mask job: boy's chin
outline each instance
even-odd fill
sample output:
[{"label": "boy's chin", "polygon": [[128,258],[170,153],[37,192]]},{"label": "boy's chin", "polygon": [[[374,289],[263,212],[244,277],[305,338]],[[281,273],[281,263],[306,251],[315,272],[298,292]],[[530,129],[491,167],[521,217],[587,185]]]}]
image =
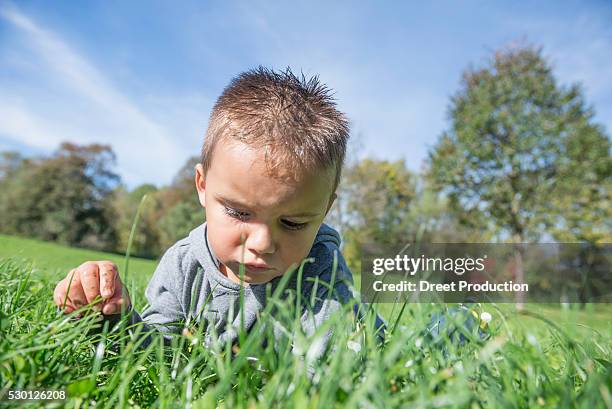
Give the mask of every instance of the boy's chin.
[{"label": "boy's chin", "polygon": [[273,280],[276,276],[265,277],[255,276],[257,277],[252,277],[248,275],[244,275],[244,282],[248,284],[264,284],[269,282]]},{"label": "boy's chin", "polygon": [[[275,278],[281,275],[275,269],[271,269],[266,271],[260,272],[252,272],[245,268],[243,272],[242,271],[243,277],[243,282],[247,284],[263,284],[267,283],[271,281]],[[222,273],[228,277],[231,280],[237,283],[241,283],[240,276],[241,272],[239,267],[233,269],[225,268],[221,268]]]},{"label": "boy's chin", "polygon": [[264,272],[255,272],[244,271],[244,282],[251,284],[264,284],[269,282],[282,275],[283,274],[274,269]]}]

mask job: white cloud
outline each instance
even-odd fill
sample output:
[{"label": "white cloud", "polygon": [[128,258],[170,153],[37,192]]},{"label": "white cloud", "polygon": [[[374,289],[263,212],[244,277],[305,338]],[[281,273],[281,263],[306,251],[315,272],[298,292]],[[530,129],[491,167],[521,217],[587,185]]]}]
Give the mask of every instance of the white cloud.
[{"label": "white cloud", "polygon": [[[26,41],[28,49],[18,49],[11,52],[31,53],[36,60],[38,69],[33,77],[16,83],[4,84],[5,91],[0,102],[0,136],[34,148],[54,149],[61,140],[67,139],[79,143],[96,142],[110,144],[118,155],[118,169],[126,183],[132,185],[146,181],[158,184],[167,183],[190,153],[166,127],[154,120],[107,79],[103,70],[95,66],[52,31],[44,28],[12,6],[6,4],[0,7],[0,16],[14,27]],[[46,86],[35,89],[41,83]]]},{"label": "white cloud", "polygon": [[11,135],[15,141],[32,146],[49,150],[55,148],[62,140],[61,136],[45,121],[35,116],[24,107],[18,101],[0,97],[0,131],[2,134]]}]

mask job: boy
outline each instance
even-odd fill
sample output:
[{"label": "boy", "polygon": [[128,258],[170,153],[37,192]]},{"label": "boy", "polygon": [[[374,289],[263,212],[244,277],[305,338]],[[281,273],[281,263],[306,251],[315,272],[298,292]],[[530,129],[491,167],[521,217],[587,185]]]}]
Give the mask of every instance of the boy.
[{"label": "boy", "polygon": [[[313,309],[314,315],[302,314],[302,326],[308,335],[351,298],[352,275],[339,251],[340,239],[336,231],[322,223],[335,199],[349,133],[347,119],[337,109],[328,89],[315,78],[308,80],[294,76],[290,70],[279,73],[261,67],[238,75],[224,91],[213,108],[202,152],[201,163],[195,167],[195,182],[199,200],[206,213],[206,222],[170,248],[163,256],[146,290],[150,307],[141,315],[132,309],[131,320],[166,333],[181,331],[176,322],[194,320],[208,325],[206,333],[217,332],[222,340],[236,340],[241,321],[239,298],[240,288],[244,286],[244,327],[250,329],[266,302],[266,285],[274,289],[286,271],[297,266],[307,257],[314,257],[314,262],[305,264],[301,286],[303,299],[311,300],[314,278],[329,284],[334,276],[332,295],[328,296],[328,288],[321,284],[316,287],[316,302]],[[92,308],[107,316],[120,313],[122,307],[131,308],[129,296],[119,277],[117,268],[112,262],[88,262],[71,271],[57,286],[54,292],[54,302],[68,313],[88,304],[101,295],[103,301]],[[240,264],[244,264],[244,284],[240,279]],[[332,272],[335,256],[337,260],[336,272]],[[377,320],[378,329],[383,321]],[[295,272],[292,283],[295,288]]]}]

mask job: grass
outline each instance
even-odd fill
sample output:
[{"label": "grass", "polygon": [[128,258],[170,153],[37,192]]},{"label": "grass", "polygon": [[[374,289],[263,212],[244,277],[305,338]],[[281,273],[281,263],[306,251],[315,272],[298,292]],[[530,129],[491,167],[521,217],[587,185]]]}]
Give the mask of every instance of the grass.
[{"label": "grass", "polygon": [[[529,305],[526,313],[519,314],[509,305],[475,305],[478,314],[485,308],[494,317],[481,334],[463,327],[464,318],[450,327],[463,332],[468,341],[461,343],[453,342],[447,331],[436,337],[428,332],[430,316],[444,309],[443,305],[421,304],[408,305],[399,318],[400,306],[378,305],[377,309],[390,323],[399,322],[395,332],[388,334],[383,345],[377,343],[371,322],[357,322],[348,309],[337,314],[311,338],[305,337],[296,318],[294,297],[278,294],[271,298],[253,330],[243,336],[239,346],[217,344],[203,345],[202,328],[190,325],[167,346],[159,335],[144,349],[136,327],[128,332],[127,325],[100,328],[98,316],[91,314],[80,320],[57,314],[51,296],[56,280],[71,268],[88,259],[114,259],[120,267],[124,263],[120,257],[74,249],[0,235],[1,256],[19,256],[0,259],[0,405],[7,405],[5,397],[8,390],[29,389],[58,389],[68,392],[68,402],[46,402],[50,406],[87,407],[223,407],[271,408],[280,407],[313,408],[354,407],[391,408],[395,407],[506,408],[612,408],[611,315],[609,305],[589,306],[587,310],[557,308],[553,306]],[[156,263],[132,258],[130,263],[135,291],[140,295]],[[333,328],[332,348],[319,360],[312,354],[326,330]],[[285,328],[287,337],[279,341],[275,350],[269,323],[274,321]]]}]

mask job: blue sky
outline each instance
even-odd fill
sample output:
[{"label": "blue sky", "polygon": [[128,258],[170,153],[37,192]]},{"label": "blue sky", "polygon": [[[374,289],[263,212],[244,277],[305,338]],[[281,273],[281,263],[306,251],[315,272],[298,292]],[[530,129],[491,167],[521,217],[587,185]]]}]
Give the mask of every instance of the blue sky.
[{"label": "blue sky", "polygon": [[384,159],[405,159],[409,168],[419,171],[428,151],[448,124],[446,113],[450,95],[458,89],[461,73],[470,64],[481,65],[495,48],[523,39],[542,46],[562,84],[581,81],[589,103],[595,107],[597,121],[612,131],[612,1],[546,1],[512,2],[475,1],[421,2],[206,2],[100,1],[96,2],[40,1],[0,2],[0,150],[17,150],[29,155],[51,153],[64,139],[80,143],[109,143],[118,155],[117,170],[130,187],[142,183],[167,184],[187,158],[199,152],[212,104],[230,79],[238,73],[261,64],[275,68],[290,67],[307,75],[316,74],[335,91],[338,104],[350,117],[356,153]]}]

